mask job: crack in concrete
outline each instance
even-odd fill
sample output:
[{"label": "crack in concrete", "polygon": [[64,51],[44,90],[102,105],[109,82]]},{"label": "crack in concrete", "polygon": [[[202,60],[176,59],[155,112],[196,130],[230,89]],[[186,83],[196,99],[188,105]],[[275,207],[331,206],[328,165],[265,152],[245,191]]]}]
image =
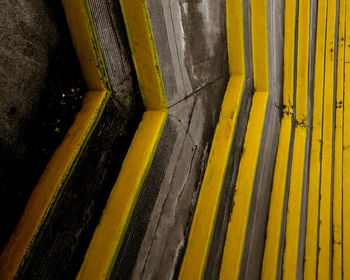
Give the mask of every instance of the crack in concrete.
[{"label": "crack in concrete", "polygon": [[197,96],[199,96],[204,93],[198,93],[201,91],[205,88],[209,86],[210,86],[215,83],[221,79],[226,77],[226,75],[221,75],[223,76],[220,76],[216,79],[196,89],[191,93],[178,101],[168,107],[168,109],[170,109],[175,106],[184,101],[197,94]]},{"label": "crack in concrete", "polygon": [[[180,123],[181,126],[185,132],[185,135],[188,135],[192,143],[195,147],[197,150],[197,145],[196,145],[194,140],[192,136],[189,132],[189,127],[186,129],[185,125],[181,122],[181,120],[174,115],[169,113],[169,117],[172,117],[173,118]],[[192,111],[193,113],[193,110]],[[191,124],[191,121],[190,122]]]}]

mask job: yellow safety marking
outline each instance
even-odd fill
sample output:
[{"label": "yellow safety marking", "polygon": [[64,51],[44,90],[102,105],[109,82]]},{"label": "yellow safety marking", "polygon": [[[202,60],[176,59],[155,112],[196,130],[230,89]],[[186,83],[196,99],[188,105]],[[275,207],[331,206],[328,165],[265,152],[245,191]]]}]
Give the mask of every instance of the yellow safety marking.
[{"label": "yellow safety marking", "polygon": [[116,259],[138,197],[153,158],[167,118],[168,111],[159,63],[146,1],[142,0],[120,0],[123,15],[133,59],[143,100],[146,110],[129,149],[116,182],[113,188],[100,221],[99,225],[96,229],[77,279],[104,279],[109,277]]},{"label": "yellow safety marking", "polygon": [[288,113],[292,113],[292,109],[294,102],[293,98],[294,88],[294,71],[295,67],[294,62],[295,38],[296,16],[296,0],[285,0],[285,11],[284,42],[284,64],[283,99],[283,105],[287,106]]},{"label": "yellow safety marking", "polygon": [[299,247],[299,240],[302,198],[305,155],[305,148],[307,132],[307,107],[308,85],[308,71],[309,49],[309,23],[310,1],[299,1],[298,30],[297,74],[296,91],[296,108],[295,112],[296,124],[294,139],[290,184],[289,189],[288,206],[286,230],[285,245],[283,260],[283,279],[292,279],[296,278]]},{"label": "yellow safety marking", "polygon": [[77,54],[85,81],[89,90],[105,90],[106,86],[104,85],[103,78],[101,71],[101,67],[96,56],[97,40],[94,33],[94,28],[89,18],[89,12],[82,0],[62,0],[67,22],[71,35],[74,47]]},{"label": "yellow safety marking", "polygon": [[[227,39],[228,53],[229,63],[230,77],[237,76],[241,77],[245,74],[244,49],[244,38],[243,13],[243,9],[242,4],[244,0],[226,0],[226,17]],[[228,110],[230,111],[233,109],[229,106]]]},{"label": "yellow safety marking", "polygon": [[140,185],[142,185],[146,176],[153,158],[167,115],[164,111],[146,111],[133,140],[124,162],[116,183],[111,193],[102,217],[91,242],[83,264],[79,273],[77,279],[103,279],[108,278],[116,258],[124,235],[128,224],[140,190]]},{"label": "yellow safety marking", "polygon": [[90,26],[86,9],[82,1],[72,1],[64,0],[63,4],[66,14],[67,20],[73,41],[81,66],[83,75],[90,92],[85,95],[82,108],[73,124],[67,133],[61,145],[57,148],[42,175],[28,202],[23,214],[15,230],[0,257],[0,279],[13,279],[22,263],[30,247],[32,242],[45,219],[52,202],[57,195],[71,173],[83,147],[89,138],[99,118],[108,99],[109,95],[106,91],[105,86],[103,82],[101,70],[104,66],[99,65],[93,43],[95,39],[92,31],[93,27]]},{"label": "yellow safety marking", "polygon": [[332,186],[333,142],[333,111],[334,77],[334,47],[335,35],[336,13],[336,1],[328,1],[327,20],[325,62],[325,74],[324,97],[323,117],[322,148],[321,180],[320,201],[319,241],[318,279],[331,279],[331,265],[330,261],[332,252],[331,243],[331,206]]},{"label": "yellow safety marking", "polygon": [[342,203],[343,169],[342,171],[343,165],[342,163],[343,159],[343,102],[344,70],[344,56],[345,46],[344,42],[345,30],[345,26],[344,22],[345,18],[345,0],[339,0],[339,24],[338,47],[337,83],[336,102],[336,125],[335,129],[334,174],[333,203],[333,250],[332,275],[333,279],[342,279]]},{"label": "yellow safety marking", "polygon": [[346,28],[345,48],[344,67],[344,102],[343,121],[344,119],[343,127],[344,131],[343,132],[343,279],[350,279],[350,266],[348,265],[350,262],[350,178],[349,174],[350,168],[350,31],[350,14],[349,10],[350,6],[350,0],[345,0],[346,5],[345,14],[346,17],[345,21]]},{"label": "yellow safety marking", "polygon": [[268,92],[255,92],[247,129],[244,147],[244,152],[240,164],[235,191],[234,202],[231,219],[229,223],[224,250],[220,276],[220,279],[239,279],[241,261],[244,248],[244,244],[247,226],[255,175],[259,151],[268,97]]},{"label": "yellow safety marking", "polygon": [[281,235],[284,203],[285,199],[286,183],[288,168],[289,154],[292,123],[293,102],[294,76],[294,61],[295,39],[296,15],[296,0],[286,0],[285,5],[284,46],[284,73],[283,96],[284,114],[281,121],[281,125],[278,148],[275,167],[269,214],[265,247],[261,278],[266,280],[275,279],[277,277]]},{"label": "yellow safety marking", "polygon": [[253,189],[263,127],[268,98],[268,54],[267,49],[268,45],[267,40],[267,6],[265,1],[255,0],[251,0],[252,26],[252,51],[255,92],[253,98],[247,129],[244,146],[244,152],[241,159],[236,184],[233,209],[227,232],[220,274],[220,279],[239,279],[241,262],[244,249],[244,245],[250,207],[251,198]]},{"label": "yellow safety marking", "polygon": [[256,0],[251,0],[251,7],[252,41],[252,52],[253,64],[254,80],[255,92],[264,92],[268,91],[268,58],[267,30],[267,6],[266,1]]},{"label": "yellow safety marking", "polygon": [[106,95],[106,91],[91,91],[85,95],[82,108],[72,126],[61,144],[56,150],[53,156],[41,177],[28,202],[24,212],[16,228],[0,258],[0,279],[12,279],[24,258],[28,249],[30,248],[31,242],[37,233],[45,217],[53,199],[57,194],[71,170],[74,162],[78,154],[95,122]]},{"label": "yellow safety marking", "polygon": [[305,245],[304,278],[306,279],[316,279],[318,248],[318,231],[319,209],[319,192],[320,170],[321,164],[320,160],[322,133],[322,115],[323,101],[324,79],[324,66],[325,42],[326,26],[327,0],[318,0],[318,6],[317,29],[316,41],[315,62],[314,87],[313,121],[312,128],[312,134],[310,154],[309,188],[308,196],[307,217],[306,242]]},{"label": "yellow safety marking", "polygon": [[303,127],[297,126],[295,130],[291,173],[290,186],[288,201],[288,208],[286,229],[285,246],[283,261],[283,279],[296,279],[298,255],[299,243],[300,219],[303,182],[304,162],[305,149],[306,133],[306,129]]},{"label": "yellow safety marking", "polygon": [[282,225],[284,201],[286,186],[286,182],[288,167],[289,151],[291,134],[292,124],[292,120],[291,116],[284,116],[282,119],[275,169],[274,173],[273,186],[271,197],[267,233],[264,254],[261,279],[265,280],[277,279],[278,264],[279,256]]},{"label": "yellow safety marking", "polygon": [[147,110],[167,110],[167,107],[162,78],[160,71],[159,62],[155,46],[152,29],[147,6],[146,0],[120,0],[120,2],[128,35],[129,42],[141,92],[144,104]]},{"label": "yellow safety marking", "polygon": [[227,34],[230,74],[231,75],[222,105],[219,121],[216,128],[206,170],[200,192],[189,236],[188,243],[180,272],[179,279],[201,279],[204,274],[216,220],[217,210],[219,205],[221,192],[231,149],[232,141],[235,129],[243,91],[245,77],[244,72],[245,67],[244,62],[243,13],[242,0],[227,0],[226,4],[227,8]]}]

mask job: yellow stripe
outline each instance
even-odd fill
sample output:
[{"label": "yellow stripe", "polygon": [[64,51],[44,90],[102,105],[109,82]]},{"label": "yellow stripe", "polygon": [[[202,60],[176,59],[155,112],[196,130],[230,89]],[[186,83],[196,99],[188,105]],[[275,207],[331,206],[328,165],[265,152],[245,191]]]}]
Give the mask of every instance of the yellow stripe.
[{"label": "yellow stripe", "polygon": [[141,91],[144,104],[147,110],[167,110],[166,98],[165,96],[158,58],[155,46],[146,0],[120,0],[122,10],[126,27],[135,68],[137,73],[139,85]]},{"label": "yellow stripe", "polygon": [[304,271],[304,279],[316,279],[316,269],[318,250],[318,228],[319,190],[320,168],[321,165],[320,160],[321,147],[322,131],[322,119],[323,97],[324,65],[325,39],[326,27],[326,20],[327,0],[318,0],[318,7],[317,32],[316,44],[315,63],[314,88],[313,122],[310,156],[309,187],[308,200],[307,221]]},{"label": "yellow stripe", "polygon": [[343,95],[344,73],[344,54],[345,46],[344,42],[345,30],[345,26],[344,22],[345,18],[345,0],[339,0],[339,24],[338,47],[337,84],[336,103],[337,104],[336,111],[335,145],[334,173],[333,206],[333,262],[332,273],[333,279],[342,279],[342,186],[343,174],[342,170],[343,150]]},{"label": "yellow stripe", "polygon": [[277,279],[278,262],[281,236],[281,227],[283,215],[284,199],[285,195],[289,153],[290,141],[291,136],[292,120],[291,116],[283,116],[281,123],[280,135],[274,174],[273,187],[271,197],[267,233],[264,254],[261,279],[268,280]]},{"label": "yellow stripe", "polygon": [[87,85],[90,90],[84,98],[82,108],[75,121],[62,142],[55,152],[40,179],[28,202],[24,212],[15,230],[0,257],[0,279],[12,279],[16,273],[29,249],[32,241],[40,227],[54,198],[71,172],[83,146],[84,146],[98,120],[106,102],[109,96],[102,81],[102,75],[93,45],[94,37],[92,33],[85,7],[82,1],[72,1],[64,0],[63,4],[66,14],[67,20],[73,41],[81,66],[83,75]]},{"label": "yellow stripe", "polygon": [[259,151],[268,96],[268,92],[256,92],[253,98],[253,102],[250,114],[244,146],[244,152],[240,164],[235,191],[234,204],[231,219],[229,225],[225,244],[220,277],[220,279],[239,279],[241,261],[243,252],[251,199]]},{"label": "yellow stripe", "polygon": [[299,10],[298,37],[298,41],[297,64],[297,72],[296,95],[296,104],[295,116],[297,123],[301,124],[301,126],[306,128],[307,124],[307,106],[308,86],[309,46],[309,27],[310,1],[299,1]]},{"label": "yellow stripe", "polygon": [[349,10],[350,6],[350,0],[346,0],[346,18],[345,23],[346,27],[345,50],[345,56],[344,60],[345,64],[344,87],[344,108],[343,117],[344,121],[343,144],[344,145],[343,150],[343,265],[343,273],[344,279],[350,279],[350,266],[348,265],[350,262],[350,178],[349,174],[350,166],[350,62],[350,32],[347,31],[350,30],[350,14]]},{"label": "yellow stripe", "polygon": [[282,225],[284,203],[285,199],[286,183],[288,168],[289,155],[292,121],[291,115],[293,111],[294,68],[295,31],[296,23],[296,0],[285,0],[284,55],[284,76],[283,95],[284,115],[281,121],[281,125],[278,148],[275,167],[269,214],[267,232],[261,278],[267,280],[276,279],[277,275]]},{"label": "yellow stripe", "polygon": [[296,89],[296,106],[295,115],[297,125],[295,131],[292,162],[291,174],[289,191],[287,219],[285,243],[285,248],[283,260],[283,279],[295,279],[297,272],[297,265],[298,261],[300,224],[303,184],[304,168],[305,146],[307,131],[307,107],[308,85],[308,69],[309,47],[309,23],[310,1],[299,1],[298,32],[297,76]]},{"label": "yellow stripe", "polygon": [[[244,30],[243,21],[243,8],[242,4],[244,0],[226,0],[226,11],[227,37],[228,53],[229,61],[230,77],[237,76],[243,76],[245,71],[244,54],[244,41],[243,34]],[[228,110],[231,111],[232,107]]]},{"label": "yellow stripe", "polygon": [[84,78],[89,90],[105,90],[105,86],[103,82],[103,78],[96,55],[94,47],[97,43],[93,33],[94,33],[94,28],[90,23],[87,9],[82,0],[62,0],[62,2],[73,42],[74,47],[78,56]]},{"label": "yellow stripe", "polygon": [[283,262],[283,279],[296,279],[297,267],[299,243],[299,233],[300,223],[301,205],[303,181],[305,147],[306,135],[306,129],[297,125],[295,131],[292,164],[288,204],[288,208],[285,243],[285,248]]},{"label": "yellow stripe", "polygon": [[80,270],[77,279],[103,279],[109,277],[115,261],[140,191],[150,166],[167,118],[168,111],[158,58],[155,46],[146,0],[120,0],[121,5],[130,45],[144,104],[146,109],[123,164],[116,183],[113,188],[99,224],[95,232]]},{"label": "yellow stripe", "polygon": [[147,111],[144,114],[123,164],[120,174],[114,187],[111,193],[102,217],[91,242],[83,264],[79,273],[77,279],[103,279],[108,278],[121,244],[125,232],[142,185],[151,163],[167,116],[166,112],[156,111]]},{"label": "yellow stripe", "polygon": [[331,206],[332,168],[333,138],[333,102],[334,57],[335,24],[336,20],[336,1],[328,1],[326,40],[325,79],[323,116],[322,155],[321,178],[320,218],[319,235],[319,248],[318,275],[319,279],[329,279],[331,275],[330,259],[332,251],[331,244]]},{"label": "yellow stripe", "polygon": [[291,108],[293,107],[294,77],[294,71],[295,67],[294,62],[295,38],[296,16],[296,0],[285,0],[285,9],[284,46],[284,64],[283,99],[283,104],[287,107],[289,112],[292,112]]},{"label": "yellow stripe", "polygon": [[268,54],[267,47],[268,49],[267,38],[267,6],[266,1],[256,0],[251,0],[251,6],[252,38],[252,48],[254,80],[255,91],[260,92],[264,92],[268,91]]},{"label": "yellow stripe", "polygon": [[265,1],[255,0],[251,0],[252,26],[252,46],[254,81],[255,91],[248,123],[244,146],[244,152],[241,160],[236,184],[233,209],[231,219],[228,228],[225,244],[220,275],[220,279],[238,279],[240,274],[240,268],[243,251],[250,206],[250,200],[252,193],[263,127],[268,98],[268,80],[267,25],[267,9]]}]

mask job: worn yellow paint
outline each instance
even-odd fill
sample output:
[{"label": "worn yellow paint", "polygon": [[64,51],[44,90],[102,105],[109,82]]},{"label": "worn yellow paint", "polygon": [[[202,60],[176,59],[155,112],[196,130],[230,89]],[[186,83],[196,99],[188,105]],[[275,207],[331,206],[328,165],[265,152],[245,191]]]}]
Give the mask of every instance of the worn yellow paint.
[{"label": "worn yellow paint", "polygon": [[282,229],[283,217],[283,212],[286,190],[286,184],[288,168],[289,150],[291,137],[292,121],[292,117],[287,115],[282,118],[278,148],[273,181],[273,187],[271,197],[269,214],[266,240],[264,254],[261,279],[266,280],[277,279],[278,266],[280,247],[280,243],[283,227]]},{"label": "worn yellow paint", "polygon": [[74,46],[80,63],[82,72],[88,88],[90,90],[103,90],[106,88],[104,84],[100,66],[97,58],[95,49],[97,44],[94,34],[94,28],[89,18],[89,14],[88,9],[81,0],[62,0],[63,5]]},{"label": "worn yellow paint", "polygon": [[298,126],[306,128],[307,124],[307,107],[308,89],[308,85],[309,53],[309,29],[310,5],[310,1],[299,1],[298,32],[298,41],[297,64],[297,71],[296,94],[296,99],[295,104],[296,108],[295,113],[295,118]]},{"label": "worn yellow paint", "polygon": [[288,201],[288,208],[286,228],[285,245],[283,260],[283,279],[296,279],[299,244],[300,218],[301,214],[302,187],[303,187],[304,158],[305,152],[306,130],[304,127],[297,126],[295,130],[291,173],[289,194]]},{"label": "worn yellow paint", "polygon": [[281,236],[282,234],[283,212],[285,199],[290,146],[292,123],[293,102],[294,82],[294,60],[295,38],[296,16],[296,0],[286,0],[285,5],[284,48],[284,73],[283,96],[284,114],[281,121],[281,125],[278,148],[275,167],[269,214],[266,239],[263,262],[261,278],[268,280],[277,278]]},{"label": "worn yellow paint", "polygon": [[102,112],[109,95],[102,80],[102,76],[96,55],[93,44],[94,38],[85,7],[82,1],[74,0],[74,1],[62,0],[66,14],[67,20],[75,48],[79,58],[84,78],[90,91],[85,95],[82,108],[72,126],[69,130],[62,143],[56,150],[41,177],[29,200],[22,216],[15,230],[0,257],[0,279],[12,279],[22,263],[33,241],[47,214],[51,204],[55,198],[74,167],[75,163],[94,128]]},{"label": "worn yellow paint", "polygon": [[166,100],[163,85],[158,58],[153,37],[152,29],[147,6],[146,0],[120,0],[120,2],[128,35],[129,42],[141,92],[144,104],[147,110],[166,110],[167,108]]},{"label": "worn yellow paint", "polygon": [[297,64],[296,91],[296,107],[295,112],[296,126],[295,130],[293,152],[289,192],[285,243],[285,247],[283,259],[283,279],[296,279],[299,247],[302,198],[304,175],[305,152],[307,131],[307,107],[308,85],[308,71],[309,49],[309,23],[310,1],[299,1],[298,29],[298,41]]},{"label": "worn yellow paint", "polygon": [[243,252],[251,200],[262,134],[265,116],[268,100],[268,79],[267,24],[267,5],[265,1],[255,0],[251,0],[252,26],[252,51],[255,93],[254,94],[247,129],[244,146],[244,152],[241,159],[236,184],[233,209],[227,232],[220,274],[220,279],[238,279],[240,274],[240,269]]},{"label": "worn yellow paint", "polygon": [[244,248],[244,244],[247,226],[251,200],[258,157],[264,121],[266,106],[267,108],[268,92],[256,92],[253,98],[253,102],[250,114],[244,146],[244,152],[241,160],[235,189],[234,204],[232,211],[231,219],[229,223],[225,244],[220,275],[220,279],[239,279],[241,261]]},{"label": "worn yellow paint", "polygon": [[95,231],[93,238],[90,244],[82,266],[76,279],[104,279],[109,277],[121,245],[139,194],[153,158],[167,118],[168,111],[160,68],[156,50],[146,0],[120,0],[134,63],[146,111],[134,137],[117,179],[103,213],[99,224]]},{"label": "worn yellow paint", "polygon": [[318,254],[318,230],[319,218],[320,170],[321,164],[320,160],[322,133],[322,110],[323,106],[324,76],[324,62],[325,44],[326,22],[327,0],[318,0],[318,7],[317,30],[316,40],[315,63],[314,86],[313,122],[312,127],[312,134],[310,154],[309,185],[307,215],[306,242],[305,246],[304,279],[316,279],[316,275]]},{"label": "worn yellow paint", "polygon": [[[350,178],[349,174],[350,166],[350,62],[350,32],[346,32],[345,42],[344,73],[344,102],[343,121],[344,119],[343,128],[343,279],[350,279],[350,266],[348,265],[350,262]],[[345,0],[346,10],[345,29],[350,31],[350,12],[349,14],[350,0]]]},{"label": "worn yellow paint", "polygon": [[293,98],[294,88],[294,71],[295,67],[294,58],[295,43],[296,13],[296,0],[285,0],[285,13],[284,17],[285,21],[284,32],[284,69],[283,92],[283,103],[287,108],[287,113],[292,113],[292,109],[294,102]]},{"label": "worn yellow paint", "polygon": [[220,199],[221,192],[228,162],[234,133],[242,96],[244,84],[244,62],[243,13],[242,0],[229,0],[226,2],[227,10],[227,31],[230,74],[231,76],[227,87],[222,105],[220,116],[215,132],[207,166],[197,204],[189,236],[188,243],[181,268],[180,272],[179,279],[201,279],[204,273],[216,220],[217,211]]},{"label": "worn yellow paint", "polygon": [[339,0],[339,23],[338,46],[337,84],[336,99],[336,119],[334,153],[335,157],[334,160],[334,176],[333,199],[333,248],[332,275],[333,279],[342,279],[343,270],[342,269],[342,205],[343,169],[343,102],[344,70],[344,56],[345,46],[344,42],[345,30],[345,0]]},{"label": "worn yellow paint", "polygon": [[332,182],[333,146],[333,98],[335,93],[334,90],[334,47],[335,35],[336,13],[336,1],[328,1],[327,19],[326,38],[325,61],[325,70],[323,116],[322,145],[321,183],[320,196],[320,208],[319,241],[318,279],[331,279],[331,256],[332,252],[331,243],[331,232],[332,228],[331,221],[331,212]]},{"label": "worn yellow paint", "polygon": [[30,247],[32,241],[40,227],[46,215],[52,201],[55,197],[69,174],[77,156],[95,122],[101,108],[106,97],[106,91],[90,91],[85,95],[83,106],[77,117],[77,119],[69,130],[64,140],[55,152],[41,177],[28,202],[24,212],[0,259],[0,279],[9,279],[13,277]]},{"label": "worn yellow paint", "polygon": [[167,112],[157,111],[146,111],[136,133],[123,164],[115,186],[113,188],[99,224],[95,232],[77,279],[103,279],[108,278],[120,247],[121,243],[139,194],[140,190],[148,171],[167,116]]}]

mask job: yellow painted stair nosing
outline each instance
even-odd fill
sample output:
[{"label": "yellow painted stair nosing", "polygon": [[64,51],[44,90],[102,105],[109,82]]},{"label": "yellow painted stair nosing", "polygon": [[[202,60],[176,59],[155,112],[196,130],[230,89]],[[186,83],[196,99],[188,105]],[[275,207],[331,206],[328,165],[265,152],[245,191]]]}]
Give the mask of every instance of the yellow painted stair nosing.
[{"label": "yellow painted stair nosing", "polygon": [[127,227],[143,183],[149,169],[167,117],[167,113],[159,111],[146,111],[138,128],[123,164],[116,183],[112,190],[99,224],[96,229],[83,263],[78,275],[77,279],[102,279],[109,278],[112,269]]},{"label": "yellow painted stair nosing", "polygon": [[268,92],[255,92],[252,106],[249,118],[244,147],[244,151],[241,160],[236,185],[234,200],[234,205],[232,211],[231,219],[229,223],[226,239],[220,275],[220,279],[239,279],[241,261],[244,248],[244,243],[248,219],[252,192],[254,183],[255,174],[260,148],[260,144],[268,100]]},{"label": "yellow painted stair nosing", "polygon": [[332,271],[332,275],[333,279],[341,279],[343,276],[343,240],[342,236],[343,222],[342,224],[343,215],[342,211],[343,203],[343,106],[344,102],[343,98],[344,90],[344,74],[345,34],[345,0],[339,0],[339,19],[338,17],[339,24],[339,32],[337,40],[338,47],[337,68],[337,89],[335,97],[336,109],[335,115],[336,115],[334,147],[334,174],[333,197],[332,208],[333,206],[333,215],[332,219],[333,223],[333,238]]},{"label": "yellow painted stair nosing", "polygon": [[348,265],[350,262],[350,178],[349,174],[350,166],[350,101],[350,63],[346,63],[346,62],[350,61],[350,32],[347,31],[350,30],[350,14],[349,10],[350,6],[350,0],[345,0],[345,27],[346,31],[345,42],[345,53],[344,62],[345,60],[344,71],[344,95],[343,118],[344,121],[343,126],[343,279],[350,279],[350,266]]},{"label": "yellow painted stair nosing", "polygon": [[322,145],[322,152],[320,193],[319,236],[318,272],[317,274],[319,279],[327,279],[331,278],[331,256],[332,252],[331,243],[331,233],[332,229],[331,220],[331,212],[333,166],[333,149],[334,145],[333,140],[333,114],[334,82],[334,49],[336,38],[335,39],[336,21],[336,1],[328,1],[327,16],[326,41],[325,58],[325,70],[323,114]]},{"label": "yellow painted stair nosing", "polygon": [[126,231],[139,194],[152,161],[168,115],[168,106],[166,100],[161,72],[155,45],[153,33],[146,0],[120,0],[120,2],[133,59],[144,104],[146,108],[143,118],[136,132],[115,184],[106,205],[98,226],[95,231],[77,278],[78,279],[102,279],[109,278]]},{"label": "yellow painted stair nosing", "polygon": [[287,210],[285,240],[285,246],[283,254],[283,260],[282,279],[292,279],[297,278],[300,273],[300,259],[301,245],[301,232],[303,224],[303,207],[305,202],[303,198],[306,186],[305,177],[307,171],[307,144],[308,126],[307,122],[308,110],[309,70],[309,61],[310,45],[309,41],[310,17],[310,1],[299,1],[298,14],[298,39],[296,72],[295,97],[295,108],[294,112],[296,125],[294,132],[293,152],[292,156],[290,180],[289,185],[289,192]]},{"label": "yellow painted stair nosing", "polygon": [[290,161],[289,159],[292,141],[292,117],[287,115],[282,118],[281,125],[281,129],[276,160],[270,205],[267,231],[263,262],[261,278],[267,280],[274,279],[278,279],[278,271],[280,263],[280,255],[282,243],[281,242],[284,234],[283,219],[286,205],[285,204],[286,196],[288,192],[287,186],[288,182],[288,171],[290,167]]},{"label": "yellow painted stair nosing", "polygon": [[317,267],[318,243],[319,198],[320,192],[319,180],[320,176],[320,158],[322,135],[322,119],[323,97],[324,86],[323,82],[324,78],[324,70],[325,36],[327,4],[327,0],[319,0],[318,3],[317,30],[316,43],[315,64],[314,87],[314,101],[313,114],[312,135],[310,155],[308,204],[307,215],[306,238],[305,246],[304,279],[315,279]]},{"label": "yellow painted stair nosing", "polygon": [[343,126],[343,279],[350,279],[350,266],[348,265],[350,262],[350,178],[349,174],[350,166],[350,101],[350,63],[346,63],[350,60],[350,32],[347,31],[350,30],[350,14],[349,10],[350,6],[350,0],[345,0],[346,9],[345,10],[345,17],[346,15],[345,24],[346,33],[345,42],[345,55],[344,59],[345,63],[344,68],[344,95],[343,118],[344,121]]}]

